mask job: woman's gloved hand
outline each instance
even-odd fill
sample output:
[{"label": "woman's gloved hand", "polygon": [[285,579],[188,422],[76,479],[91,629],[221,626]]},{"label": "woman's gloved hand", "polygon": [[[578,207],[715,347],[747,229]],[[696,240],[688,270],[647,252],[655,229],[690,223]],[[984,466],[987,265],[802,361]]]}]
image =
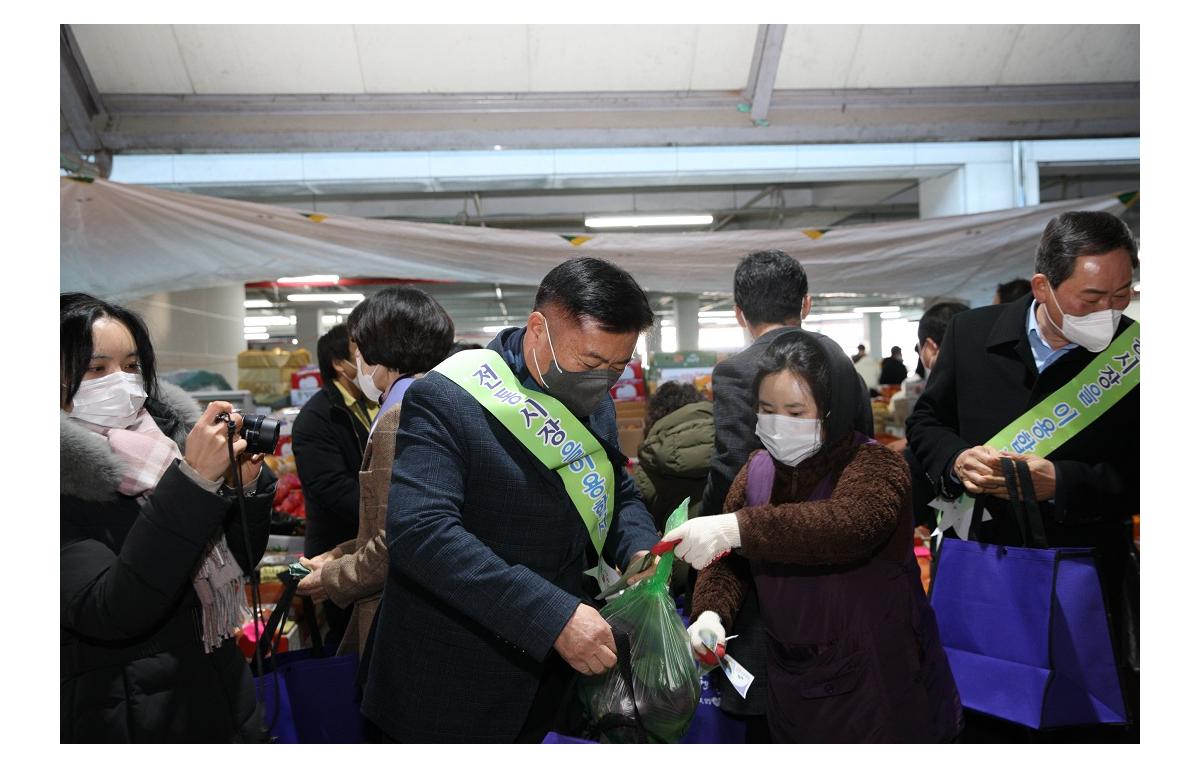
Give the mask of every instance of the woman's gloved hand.
[{"label": "woman's gloved hand", "polygon": [[[708,667],[715,667],[719,662],[719,657],[724,655],[726,638],[725,631],[718,615],[712,611],[704,611],[688,628],[689,637],[694,654],[701,663]],[[710,650],[709,646],[716,649],[716,653]]]},{"label": "woman's gloved hand", "polygon": [[698,570],[702,569],[740,545],[740,528],[735,514],[731,513],[693,518],[673,529],[663,537],[663,541],[679,541],[674,550],[676,555]]}]

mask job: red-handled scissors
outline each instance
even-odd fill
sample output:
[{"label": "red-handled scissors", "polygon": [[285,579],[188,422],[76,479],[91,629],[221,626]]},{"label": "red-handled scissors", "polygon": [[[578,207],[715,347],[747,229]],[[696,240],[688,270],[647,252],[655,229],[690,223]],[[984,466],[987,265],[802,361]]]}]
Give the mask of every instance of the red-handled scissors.
[{"label": "red-handled scissors", "polygon": [[630,579],[646,570],[652,564],[655,557],[670,551],[678,544],[680,540],[660,541],[653,546],[650,551],[630,565],[619,579],[599,594],[596,599],[606,599],[628,587]]}]

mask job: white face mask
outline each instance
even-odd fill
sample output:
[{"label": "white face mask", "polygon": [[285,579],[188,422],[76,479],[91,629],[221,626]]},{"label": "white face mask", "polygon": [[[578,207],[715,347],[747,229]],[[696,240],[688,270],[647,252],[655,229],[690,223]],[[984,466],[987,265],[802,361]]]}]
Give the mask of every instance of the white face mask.
[{"label": "white face mask", "polygon": [[770,454],[779,461],[789,466],[795,466],[819,451],[822,445],[820,419],[804,419],[778,414],[759,414],[757,418],[756,434]]},{"label": "white face mask", "polygon": [[1102,352],[1109,345],[1118,326],[1122,313],[1117,309],[1100,310],[1082,316],[1070,315],[1064,312],[1058,302],[1054,290],[1051,288],[1051,295],[1063,318],[1063,326],[1059,327],[1052,319],[1047,311],[1046,316],[1049,321],[1066,339],[1081,346],[1094,353]]},{"label": "white face mask", "polygon": [[72,401],[72,409],[69,416],[98,426],[125,429],[135,422],[147,398],[141,375],[118,371],[100,378],[83,381]]},{"label": "white face mask", "polygon": [[374,383],[372,376],[374,372],[380,366],[376,365],[370,374],[363,371],[363,361],[360,353],[356,353],[356,383],[365,396],[374,402],[378,403],[383,393]]}]

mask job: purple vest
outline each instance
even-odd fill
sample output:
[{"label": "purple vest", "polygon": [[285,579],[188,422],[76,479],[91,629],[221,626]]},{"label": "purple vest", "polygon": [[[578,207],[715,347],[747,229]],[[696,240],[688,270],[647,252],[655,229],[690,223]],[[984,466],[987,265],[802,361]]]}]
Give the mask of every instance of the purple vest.
[{"label": "purple vest", "polygon": [[[958,733],[962,709],[912,553],[903,562],[875,559],[851,565],[805,566],[751,559],[750,563],[767,634],[768,722],[774,742],[923,742],[948,740]],[[752,457],[747,468],[746,507],[770,504],[775,476],[774,460],[765,450]],[[821,480],[806,500],[825,501],[832,496],[836,478],[832,473]],[[876,442],[859,433],[854,433],[855,448]]]}]

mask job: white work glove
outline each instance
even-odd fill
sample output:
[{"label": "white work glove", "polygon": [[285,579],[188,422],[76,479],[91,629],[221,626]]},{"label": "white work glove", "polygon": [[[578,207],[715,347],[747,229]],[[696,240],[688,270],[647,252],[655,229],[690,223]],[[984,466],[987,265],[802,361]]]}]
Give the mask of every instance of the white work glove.
[{"label": "white work glove", "polygon": [[735,513],[731,513],[693,518],[687,521],[664,536],[663,541],[679,541],[674,550],[676,555],[698,570],[702,569],[741,544],[740,530]]},{"label": "white work glove", "polygon": [[[714,667],[719,663],[718,657],[724,655],[726,636],[724,628],[718,615],[712,611],[704,611],[688,628],[689,639],[696,658],[703,664],[710,667]],[[705,644],[704,640],[708,640],[710,645],[717,650],[715,655]]]}]

